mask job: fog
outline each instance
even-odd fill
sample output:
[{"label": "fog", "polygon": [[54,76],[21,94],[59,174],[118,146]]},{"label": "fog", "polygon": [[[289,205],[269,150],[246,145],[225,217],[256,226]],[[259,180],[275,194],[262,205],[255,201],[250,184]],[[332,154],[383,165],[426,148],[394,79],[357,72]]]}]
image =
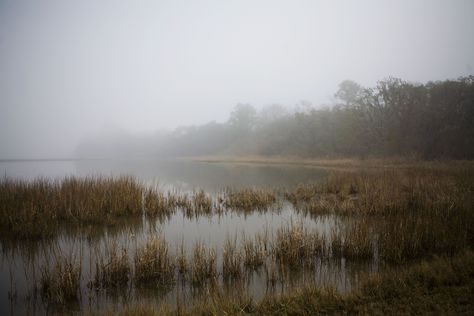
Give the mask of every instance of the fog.
[{"label": "fog", "polygon": [[128,133],[144,135],[147,143],[157,132],[175,129],[180,126],[201,125],[211,121],[226,122],[236,103],[247,103],[259,108],[274,103],[292,107],[303,99],[315,106],[332,103],[339,83],[348,78],[364,86],[373,86],[379,80],[392,76],[416,83],[474,75],[474,1],[411,1],[174,1],[22,0],[0,0],[0,159],[72,157],[81,141],[109,134],[120,135]]}]

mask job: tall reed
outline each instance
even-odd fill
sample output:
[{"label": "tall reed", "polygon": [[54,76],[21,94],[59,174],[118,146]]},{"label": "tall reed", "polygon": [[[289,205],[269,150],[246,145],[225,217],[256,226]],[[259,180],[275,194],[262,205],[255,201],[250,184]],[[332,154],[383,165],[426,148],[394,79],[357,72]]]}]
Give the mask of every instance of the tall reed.
[{"label": "tall reed", "polygon": [[116,241],[114,239],[109,246],[107,243],[104,250],[106,254],[101,254],[100,250],[96,249],[95,275],[93,283],[94,287],[99,288],[114,288],[123,287],[127,285],[130,279],[131,269],[128,256],[128,249],[125,247],[119,248]]},{"label": "tall reed", "polygon": [[66,255],[59,253],[53,253],[54,261],[51,267],[48,262],[41,268],[40,287],[41,295],[48,303],[57,304],[65,304],[74,301],[78,301],[81,295],[80,288],[80,283],[82,268],[82,260],[72,254]]},{"label": "tall reed", "polygon": [[174,283],[175,279],[175,262],[169,252],[169,247],[165,238],[161,236],[156,236],[152,235],[146,240],[145,244],[138,247],[135,254],[135,268],[134,281],[136,285],[140,286],[144,285],[149,286],[166,286]]},{"label": "tall reed", "polygon": [[209,282],[214,284],[217,280],[218,275],[217,270],[217,263],[216,250],[209,248],[207,248],[205,244],[199,241],[194,247],[192,261],[190,269],[190,279],[193,285],[202,285]]}]

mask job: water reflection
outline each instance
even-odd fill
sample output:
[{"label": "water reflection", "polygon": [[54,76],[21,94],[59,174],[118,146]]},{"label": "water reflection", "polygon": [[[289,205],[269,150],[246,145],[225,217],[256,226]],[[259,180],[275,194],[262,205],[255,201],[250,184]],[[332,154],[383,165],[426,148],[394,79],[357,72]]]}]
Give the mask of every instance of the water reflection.
[{"label": "water reflection", "polygon": [[171,286],[149,288],[135,287],[130,280],[127,286],[114,289],[97,289],[90,286],[96,271],[95,263],[97,256],[104,254],[107,247],[114,243],[128,250],[129,261],[132,266],[137,247],[144,244],[152,233],[165,237],[170,246],[170,252],[177,256],[180,245],[184,245],[188,263],[192,261],[192,251],[197,242],[202,242],[208,247],[216,250],[219,277],[217,287],[227,295],[231,295],[236,289],[240,289],[238,293],[245,293],[257,300],[268,294],[288,293],[304,285],[331,286],[342,292],[347,292],[357,283],[358,275],[373,270],[374,262],[367,262],[360,264],[348,263],[343,259],[322,259],[315,261],[312,267],[293,269],[276,265],[268,256],[264,265],[254,269],[244,269],[245,277],[225,282],[222,276],[222,250],[227,239],[235,239],[240,246],[244,238],[252,238],[257,234],[267,234],[272,241],[278,228],[301,222],[309,229],[329,237],[333,228],[340,224],[340,219],[334,216],[324,216],[313,218],[306,214],[296,211],[287,203],[279,211],[240,213],[231,212],[209,216],[188,217],[182,212],[176,212],[169,218],[162,220],[150,220],[142,218],[108,227],[101,227],[63,231],[57,238],[33,242],[21,242],[17,244],[2,242],[2,261],[0,267],[0,310],[18,313],[38,313],[63,312],[62,307],[49,304],[41,295],[38,285],[44,268],[53,266],[57,255],[69,256],[80,259],[81,271],[81,294],[78,301],[67,306],[68,310],[76,310],[103,311],[118,308],[135,302],[155,305],[164,302],[172,306],[179,302],[189,304],[202,298],[202,293],[208,293],[210,284],[196,287],[178,277],[175,284]]},{"label": "water reflection", "polygon": [[[343,259],[319,260],[309,269],[288,269],[277,266],[267,257],[265,265],[254,269],[244,269],[245,276],[238,280],[224,282],[222,275],[222,250],[227,239],[235,239],[240,246],[244,238],[253,238],[258,234],[266,234],[270,240],[275,237],[276,230],[291,223],[301,223],[309,229],[327,237],[341,220],[335,216],[320,216],[314,217],[294,209],[289,202],[279,201],[278,206],[264,212],[242,212],[232,211],[189,217],[182,211],[175,212],[166,217],[150,219],[145,217],[121,219],[111,226],[77,225],[64,225],[55,238],[38,241],[1,240],[0,289],[0,311],[4,314],[32,314],[63,313],[64,309],[96,312],[119,309],[134,302],[155,305],[165,302],[171,305],[191,303],[209,294],[206,286],[196,287],[178,277],[174,286],[149,289],[133,286],[131,279],[126,286],[115,289],[97,289],[90,286],[96,270],[95,260],[113,242],[128,249],[128,261],[132,267],[137,247],[144,244],[152,233],[165,237],[170,246],[170,252],[177,255],[182,244],[187,257],[191,261],[193,247],[199,242],[216,251],[219,277],[217,288],[228,295],[235,293],[246,293],[255,299],[271,294],[287,293],[306,284],[335,287],[340,292],[347,292],[356,284],[359,275],[375,269],[373,261],[362,264],[347,263]],[[199,188],[211,193],[221,190],[226,187],[291,187],[299,183],[320,181],[327,175],[325,170],[292,166],[265,166],[198,163],[189,161],[119,160],[89,160],[85,161],[44,161],[0,162],[0,171],[11,177],[30,179],[40,176],[60,178],[66,175],[113,175],[132,174],[147,183],[158,183],[165,189],[188,191]],[[38,285],[43,268],[51,267],[58,253],[80,258],[81,272],[79,301],[65,307],[60,307],[50,304],[42,298]]]},{"label": "water reflection", "polygon": [[327,170],[297,166],[274,165],[270,166],[263,165],[211,163],[197,162],[185,160],[144,160],[81,160],[59,161],[0,161],[0,170],[1,174],[14,178],[30,179],[38,177],[61,178],[67,175],[75,175],[84,176],[95,175],[114,176],[127,174],[132,175],[148,183],[158,183],[166,189],[177,188],[181,190],[190,191],[197,188],[203,189],[209,192],[214,192],[227,187],[267,187],[271,188],[282,187],[291,187],[300,183],[313,182],[323,179],[327,174]]}]

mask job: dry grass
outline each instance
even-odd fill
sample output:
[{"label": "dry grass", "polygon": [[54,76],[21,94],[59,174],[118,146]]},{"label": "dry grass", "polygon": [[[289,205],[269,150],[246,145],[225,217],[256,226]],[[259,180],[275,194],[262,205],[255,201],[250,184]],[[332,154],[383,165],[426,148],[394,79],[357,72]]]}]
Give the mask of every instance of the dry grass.
[{"label": "dry grass", "polygon": [[148,188],[144,194],[144,203],[145,211],[148,216],[155,217],[161,217],[171,215],[176,210],[177,204],[177,197],[169,191],[167,195],[157,190]]},{"label": "dry grass", "polygon": [[212,198],[202,190],[201,190],[194,192],[194,193],[192,197],[192,202],[194,210],[194,214],[197,215],[203,215],[201,214],[207,215],[211,214],[212,210],[213,202]]},{"label": "dry grass", "polygon": [[237,242],[235,238],[232,240],[228,238],[225,243],[223,247],[222,256],[222,270],[223,280],[227,281],[239,279],[242,275],[242,257],[241,253],[237,247]]},{"label": "dry grass", "polygon": [[126,247],[119,248],[116,241],[114,239],[109,246],[107,243],[104,254],[101,253],[99,249],[96,249],[95,277],[92,285],[96,288],[118,288],[127,286],[130,278],[131,270],[128,255],[128,251]]},{"label": "dry grass", "polygon": [[0,181],[0,227],[3,236],[13,235],[17,238],[28,237],[42,237],[54,234],[60,225],[69,222],[84,224],[90,223],[101,224],[111,224],[119,217],[142,214],[142,186],[134,179],[130,177],[109,178],[93,177],[80,178],[69,177],[60,181],[37,179],[31,182],[4,178]]},{"label": "dry grass", "polygon": [[226,208],[238,211],[249,212],[257,210],[258,211],[266,211],[270,209],[277,202],[277,198],[276,193],[272,190],[254,189],[250,189],[247,188],[243,189],[235,190],[229,189],[225,190],[222,197],[220,198],[225,208]]},{"label": "dry grass", "polygon": [[65,256],[60,253],[53,253],[54,261],[51,266],[48,262],[47,264],[41,268],[40,291],[43,298],[48,304],[65,304],[74,301],[78,301],[81,295],[80,288],[80,283],[82,267],[82,262],[72,254]]},{"label": "dry grass", "polygon": [[216,251],[213,249],[209,249],[202,243],[197,243],[194,247],[193,253],[193,257],[192,262],[190,268],[190,280],[193,285],[199,286],[203,285],[207,283],[216,283],[218,275],[217,270],[217,262]]},{"label": "dry grass", "polygon": [[301,224],[290,223],[286,226],[284,226],[277,230],[276,234],[276,238],[273,244],[273,253],[280,264],[294,268],[300,268],[304,266],[310,267],[314,264],[314,260],[323,253],[326,248],[326,239],[316,232],[311,232]]},{"label": "dry grass", "polygon": [[301,315],[347,315],[367,315],[436,314],[470,315],[474,309],[474,255],[471,251],[452,258],[437,257],[432,260],[422,262],[390,272],[379,273],[363,280],[360,287],[347,294],[340,294],[332,288],[320,288],[310,285],[283,295],[269,295],[256,302],[244,292],[227,295],[221,295],[214,292],[199,300],[188,309],[170,310],[169,308],[158,311],[155,307],[143,305],[136,308],[137,313],[132,309],[126,309],[122,315]]},{"label": "dry grass", "polygon": [[145,244],[137,248],[134,261],[135,261],[135,268],[134,281],[136,286],[150,286],[154,287],[159,286],[167,286],[173,284],[175,281],[175,263],[172,256],[169,252],[169,245],[164,237],[151,235],[147,240]]},{"label": "dry grass", "polygon": [[[260,267],[265,271],[267,285],[274,288],[278,282],[291,281],[291,275],[284,275],[288,270],[311,269],[319,259],[344,258],[348,261],[362,260],[407,266],[437,256],[455,258],[474,245],[474,170],[467,168],[424,167],[393,170],[385,168],[352,172],[333,172],[324,183],[300,186],[285,195],[298,209],[318,217],[322,214],[330,213],[341,222],[327,237],[320,232],[292,222],[277,229],[271,240],[267,233],[243,238],[240,244],[235,240],[226,240],[222,252],[222,280],[240,280],[244,273]],[[273,208],[279,200],[275,191],[247,189],[223,192],[218,203],[201,190],[191,194],[163,194],[155,190],[145,190],[126,179],[122,180],[89,179],[79,180],[15,182],[5,179],[1,184],[0,206],[2,234],[11,234],[21,228],[27,236],[49,233],[63,223],[74,221],[88,223],[109,223],[117,218],[142,214],[134,209],[138,200],[141,208],[143,192],[145,212],[149,215],[165,214],[180,207],[191,216],[211,215],[218,204],[227,209],[248,212]],[[218,283],[217,254],[203,243],[196,244],[189,259],[186,255],[183,244],[172,255],[164,237],[153,236],[137,249],[132,270],[125,252],[112,244],[105,254],[97,259],[95,280],[96,288],[125,287],[131,278],[136,286],[148,285],[159,286],[174,284],[177,275],[192,288]],[[414,282],[405,280],[400,284],[394,276],[381,276],[352,296],[346,296],[314,289],[305,289],[300,293],[251,305],[243,299],[242,306],[215,298],[213,309],[242,307],[248,312],[275,313],[316,311],[316,307],[330,308],[333,304],[339,312],[365,312],[352,304],[357,302],[372,312],[374,307],[365,303],[360,297],[377,304],[387,304],[389,297],[407,299],[403,291],[418,295],[412,284],[430,292],[432,284],[446,286],[446,282],[462,282],[454,278],[444,282],[439,273],[457,273],[443,267],[449,259],[442,259],[442,264],[410,270],[409,276],[415,278]],[[41,271],[41,292],[48,302],[61,303],[77,299],[81,267],[77,260],[62,258]],[[123,195],[118,203],[106,201],[118,194]],[[269,302],[287,304],[278,311]],[[467,275],[460,271],[464,278],[473,278],[472,273]],[[17,207],[20,215],[13,213],[11,207]],[[472,269],[459,264],[452,267]],[[464,260],[473,261],[471,253]],[[198,311],[206,310],[197,303]],[[75,201],[79,198],[92,201]],[[21,219],[28,214],[31,218]]]},{"label": "dry grass", "polygon": [[348,260],[355,259],[364,259],[369,260],[374,258],[374,248],[373,244],[374,234],[370,231],[370,227],[367,221],[363,220],[359,220],[345,228],[343,232],[344,243],[342,246],[342,256]]},{"label": "dry grass", "polygon": [[176,259],[176,262],[178,269],[179,274],[184,278],[189,269],[188,262],[184,245],[184,241],[183,241],[180,246],[178,251],[178,255]]},{"label": "dry grass", "polygon": [[262,234],[258,234],[252,239],[243,237],[242,244],[243,262],[244,266],[248,268],[255,269],[263,265],[265,261],[267,253],[266,253],[268,246],[268,239],[267,241],[268,236],[266,234],[260,235]]}]

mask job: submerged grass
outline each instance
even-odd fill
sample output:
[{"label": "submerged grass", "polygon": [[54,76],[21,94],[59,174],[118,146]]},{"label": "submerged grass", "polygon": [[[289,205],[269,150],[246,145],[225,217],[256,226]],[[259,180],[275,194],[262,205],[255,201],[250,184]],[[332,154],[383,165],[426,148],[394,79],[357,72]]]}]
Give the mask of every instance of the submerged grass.
[{"label": "submerged grass", "polygon": [[165,305],[159,310],[155,307],[144,305],[139,306],[134,309],[127,309],[119,315],[235,315],[330,315],[353,314],[360,315],[375,314],[379,315],[418,314],[471,314],[474,309],[474,254],[469,251],[450,258],[438,257],[389,272],[378,273],[363,280],[358,288],[347,294],[340,294],[332,288],[318,288],[314,286],[306,286],[289,294],[281,295],[269,295],[259,301],[255,301],[245,293],[228,295],[212,294],[187,309],[180,308],[173,310]]},{"label": "submerged grass", "polygon": [[304,266],[311,266],[313,263],[319,250],[325,247],[325,241],[319,234],[311,232],[302,225],[304,224],[297,224],[291,223],[286,226],[284,226],[277,230],[276,234],[276,238],[273,245],[273,250],[275,257],[280,264],[294,268],[300,268]]},{"label": "submerged grass", "polygon": [[[331,290],[305,288],[296,293],[279,297],[270,297],[258,303],[241,298],[212,297],[209,309],[198,301],[192,312],[211,314],[221,309],[231,314],[240,312],[261,314],[368,313],[429,312],[425,304],[436,304],[432,312],[466,311],[459,303],[472,308],[472,303],[462,303],[448,291],[454,292],[463,299],[471,298],[462,291],[472,290],[474,255],[468,251],[474,244],[474,173],[472,169],[419,167],[396,170],[386,169],[351,172],[333,172],[324,183],[303,185],[285,193],[285,198],[300,210],[318,218],[322,214],[333,214],[338,224],[332,232],[324,233],[292,222],[279,228],[271,238],[265,233],[240,240],[227,240],[222,250],[222,280],[240,280],[244,273],[260,267],[265,271],[267,285],[273,287],[288,276],[282,276],[282,271],[310,269],[322,259],[335,259],[340,262],[362,260],[402,265],[406,267],[396,275],[387,273],[363,282],[364,286],[349,295],[341,295]],[[266,211],[279,203],[276,191],[249,189],[225,191],[215,200],[203,191],[196,191],[191,194],[163,193],[153,189],[146,189],[131,178],[68,178],[61,181],[38,180],[26,182],[3,179],[0,185],[0,221],[1,235],[13,235],[18,238],[50,235],[66,222],[109,224],[127,216],[161,216],[181,208],[188,217],[207,216],[225,209],[241,212]],[[218,258],[215,250],[200,242],[195,245],[190,258],[186,256],[184,241],[173,255],[164,237],[153,235],[136,249],[133,265],[129,263],[128,252],[112,244],[104,254],[97,257],[94,281],[95,288],[125,287],[131,279],[135,286],[167,286],[175,283],[177,277],[192,287],[200,288],[208,284],[216,285],[220,275],[217,268]],[[42,271],[40,286],[41,292],[46,301],[59,304],[79,299],[80,289],[81,262],[75,259],[61,257]],[[415,303],[406,293],[422,300],[423,306],[409,306]],[[437,309],[437,302],[431,298],[437,296],[444,305]]]},{"label": "submerged grass", "polygon": [[252,239],[243,237],[242,243],[243,263],[245,267],[249,268],[254,269],[258,268],[264,264],[266,258],[267,252],[268,242],[267,238],[268,238],[266,234],[262,235],[258,234]]},{"label": "submerged grass", "polygon": [[43,299],[49,304],[64,304],[78,301],[81,295],[80,288],[80,283],[82,267],[82,261],[71,254],[65,256],[59,253],[55,253],[52,266],[48,263],[41,268],[40,287],[40,292]]},{"label": "submerged grass", "polygon": [[177,206],[177,197],[169,191],[167,195],[155,189],[148,188],[144,193],[144,206],[146,214],[151,217],[160,217],[168,215],[174,212]]},{"label": "submerged grass", "polygon": [[106,245],[105,253],[103,255],[98,248],[96,251],[95,276],[92,285],[96,288],[115,288],[128,286],[127,285],[130,279],[131,269],[128,256],[128,251],[126,247],[119,248],[116,241],[112,241],[111,245]]},{"label": "submerged grass", "polygon": [[238,279],[242,276],[242,257],[241,253],[238,248],[236,239],[232,240],[228,238],[225,243],[223,247],[222,256],[222,273],[224,281],[230,281]]},{"label": "submerged grass", "polygon": [[160,236],[152,236],[147,239],[145,244],[137,248],[135,256],[135,268],[134,281],[136,286],[148,286],[155,287],[172,285],[175,281],[175,263],[170,253],[168,244],[165,238]]},{"label": "submerged grass", "polygon": [[207,248],[205,244],[199,241],[194,247],[192,261],[189,273],[191,283],[196,286],[200,286],[208,283],[213,284],[217,281],[218,276],[217,267],[217,260],[216,251],[211,248]]}]

